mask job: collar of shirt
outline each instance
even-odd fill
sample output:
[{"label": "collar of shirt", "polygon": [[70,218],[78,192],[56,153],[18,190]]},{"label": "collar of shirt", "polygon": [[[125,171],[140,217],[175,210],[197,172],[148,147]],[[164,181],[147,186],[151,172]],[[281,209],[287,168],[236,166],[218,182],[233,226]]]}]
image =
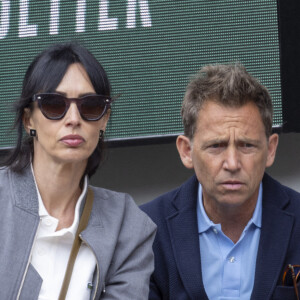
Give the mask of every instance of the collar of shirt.
[{"label": "collar of shirt", "polygon": [[[221,228],[220,224],[214,224],[209,218],[206,213],[203,205],[202,196],[202,187],[200,183],[199,182],[198,195],[198,203],[197,207],[198,213],[197,211],[198,221],[198,230],[199,234],[204,232],[217,225]],[[251,219],[249,221],[247,225],[244,230],[244,231],[248,229],[253,223],[256,227],[261,228],[262,210],[262,183],[260,183],[258,197],[255,209]]]},{"label": "collar of shirt", "polygon": [[[57,219],[49,215],[43,203],[43,201],[37,187],[36,186],[39,204],[39,213],[41,220],[40,225],[36,234],[36,238],[32,251],[31,264],[43,280],[38,300],[42,300],[58,299],[68,262],[71,250],[79,222],[80,217],[81,205],[87,190],[88,182],[87,176],[84,179],[83,190],[76,204],[73,224],[68,228],[64,228],[58,231],[55,231],[57,227],[58,223]],[[93,275],[97,264],[95,255],[89,247],[82,243],[75,261],[74,267],[67,295],[65,300],[74,299],[82,300],[91,298],[91,289],[88,288],[88,283],[93,281]],[[35,174],[32,169],[33,176]]]},{"label": "collar of shirt", "polygon": [[202,188],[199,183],[197,211],[201,265],[203,284],[208,298],[212,300],[232,299],[250,299],[254,283],[256,260],[260,235],[262,212],[262,184],[260,184],[258,197],[255,209],[253,214],[247,225],[244,229],[237,243],[235,243],[224,234],[220,224],[214,224],[208,217],[203,206],[202,195]]},{"label": "collar of shirt", "polygon": [[86,194],[88,182],[87,176],[85,176],[84,181],[82,192],[77,201],[75,208],[74,220],[71,226],[67,228],[64,228],[56,232],[56,230],[59,220],[50,215],[49,214],[45,207],[38,188],[35,178],[33,168],[31,163],[31,168],[35,183],[38,197],[39,205],[39,215],[41,218],[42,222],[48,226],[43,227],[43,229],[38,231],[38,238],[49,237],[50,232],[52,236],[61,236],[66,234],[70,234],[74,239],[80,218],[80,210],[81,204]]}]

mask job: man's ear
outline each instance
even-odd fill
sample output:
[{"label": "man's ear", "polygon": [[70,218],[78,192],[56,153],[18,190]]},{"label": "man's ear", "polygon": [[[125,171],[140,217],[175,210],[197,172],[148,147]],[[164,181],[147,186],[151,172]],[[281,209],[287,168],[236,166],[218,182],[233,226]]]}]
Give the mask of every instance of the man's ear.
[{"label": "man's ear", "polygon": [[181,160],[183,164],[186,168],[191,169],[193,168],[192,153],[192,143],[189,138],[183,135],[179,135],[177,138],[176,143],[177,149],[179,153]]},{"label": "man's ear", "polygon": [[31,114],[31,110],[29,108],[25,108],[23,114],[22,118],[23,124],[25,130],[28,134],[30,133],[30,129],[32,129],[34,127],[32,123]]},{"label": "man's ear", "polygon": [[273,163],[275,159],[276,152],[279,140],[279,138],[278,134],[273,134],[269,137],[268,146],[268,154],[267,158],[266,167],[270,167]]}]

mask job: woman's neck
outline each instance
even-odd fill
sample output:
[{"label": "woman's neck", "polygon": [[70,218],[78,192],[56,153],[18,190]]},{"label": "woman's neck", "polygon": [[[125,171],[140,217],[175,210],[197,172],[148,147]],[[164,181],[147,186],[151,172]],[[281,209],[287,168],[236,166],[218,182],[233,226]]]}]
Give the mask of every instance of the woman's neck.
[{"label": "woman's neck", "polygon": [[73,223],[76,203],[81,193],[80,182],[84,172],[85,165],[81,164],[77,164],[59,165],[51,163],[47,164],[46,169],[40,164],[34,161],[33,162],[33,169],[38,189],[45,207],[49,214],[59,220],[58,230],[65,227],[69,227]]}]

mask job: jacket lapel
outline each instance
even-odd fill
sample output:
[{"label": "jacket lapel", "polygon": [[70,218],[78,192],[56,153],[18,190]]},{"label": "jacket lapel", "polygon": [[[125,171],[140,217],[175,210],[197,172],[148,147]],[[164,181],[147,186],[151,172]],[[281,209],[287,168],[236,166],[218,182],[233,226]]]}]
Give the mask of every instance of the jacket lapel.
[{"label": "jacket lapel", "polygon": [[281,209],[289,202],[288,196],[279,187],[277,183],[266,174],[263,181],[263,199],[262,222],[260,241],[257,257],[256,265],[255,280],[251,299],[270,299],[281,273],[289,242],[294,221],[294,216]]},{"label": "jacket lapel", "polygon": [[13,192],[14,196],[14,204],[18,207],[24,210],[34,214],[38,216],[39,214],[39,208],[37,192],[35,183],[33,175],[30,167],[26,167],[22,172],[18,173],[14,172],[10,172],[11,180],[12,184],[11,188]]},{"label": "jacket lapel", "polygon": [[202,280],[201,265],[198,228],[197,223],[196,207],[197,201],[198,181],[194,176],[193,178],[183,185],[174,199],[173,204],[174,208],[172,208],[173,213],[167,217],[167,222],[175,259],[180,276],[184,286],[191,299],[208,299],[205,292]]},{"label": "jacket lapel", "polygon": [[[12,201],[11,211],[8,220],[4,225],[9,233],[2,241],[6,250],[6,261],[0,265],[5,270],[10,270],[10,274],[17,274],[14,278],[10,279],[10,282],[13,286],[13,293],[10,299],[16,299],[24,276],[26,274],[22,288],[20,299],[24,299],[25,295],[31,295],[33,299],[37,298],[42,282],[41,278],[39,275],[29,264],[30,255],[39,222],[38,207],[38,200],[34,180],[30,168],[26,168],[21,173],[9,172],[9,176],[10,180],[8,190],[8,199]],[[0,271],[0,276],[4,275]],[[5,231],[5,228],[1,229]],[[28,272],[26,270],[28,266]]]}]

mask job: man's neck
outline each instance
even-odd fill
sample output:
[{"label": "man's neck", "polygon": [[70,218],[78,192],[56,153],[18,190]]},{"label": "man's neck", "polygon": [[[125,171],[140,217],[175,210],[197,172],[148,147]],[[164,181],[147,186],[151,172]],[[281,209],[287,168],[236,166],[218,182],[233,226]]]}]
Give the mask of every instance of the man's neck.
[{"label": "man's neck", "polygon": [[221,224],[222,232],[235,243],[239,240],[242,234],[244,229],[253,215],[256,205],[257,201],[257,197],[252,201],[246,202],[245,205],[240,206],[228,205],[215,205],[215,202],[203,200],[203,205],[206,213],[209,218],[213,223],[217,224]]}]

